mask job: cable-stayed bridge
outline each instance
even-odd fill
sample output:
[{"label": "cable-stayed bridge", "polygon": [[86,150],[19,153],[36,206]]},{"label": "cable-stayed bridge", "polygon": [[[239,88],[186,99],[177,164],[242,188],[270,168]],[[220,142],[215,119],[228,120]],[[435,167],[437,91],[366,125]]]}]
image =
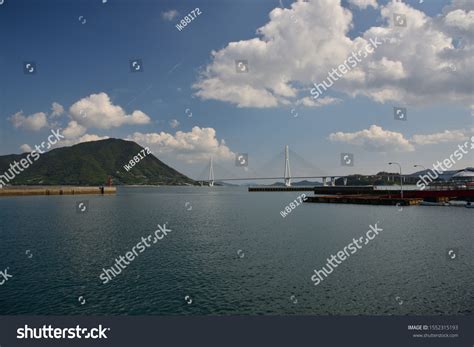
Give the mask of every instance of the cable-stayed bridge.
[{"label": "cable-stayed bridge", "polygon": [[[322,170],[314,166],[295,152],[290,150],[288,144],[283,151],[262,166],[258,171],[248,168],[248,163],[243,162],[241,166],[242,171],[250,175],[246,177],[236,177],[225,168],[215,163],[211,156],[209,163],[196,181],[206,184],[213,187],[215,182],[238,181],[280,180],[288,187],[291,187],[292,180],[299,179],[316,179],[321,180],[323,185],[335,185],[336,178],[343,178],[344,184],[347,184],[347,175],[331,175],[326,173]],[[274,171],[275,163],[280,163],[283,162],[282,169],[282,175],[277,174],[267,176],[259,174],[259,172],[267,172]],[[290,162],[290,155],[293,162],[297,163],[297,170],[293,170],[293,172],[303,171],[304,174],[292,176]],[[215,178],[214,168],[226,175],[222,178]]]}]

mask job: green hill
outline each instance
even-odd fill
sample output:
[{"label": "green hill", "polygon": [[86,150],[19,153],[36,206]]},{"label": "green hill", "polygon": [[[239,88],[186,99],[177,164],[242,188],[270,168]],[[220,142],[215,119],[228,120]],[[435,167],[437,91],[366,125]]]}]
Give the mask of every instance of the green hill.
[{"label": "green hill", "polygon": [[[81,143],[73,146],[55,149],[45,153],[25,170],[16,176],[14,180],[10,183],[14,185],[79,185],[83,186],[94,185],[104,185],[107,181],[108,176],[112,177],[114,185],[177,185],[196,184],[193,180],[163,163],[152,154],[144,155],[144,148],[134,142],[117,139],[107,139],[98,141]],[[19,155],[10,155],[0,156],[0,175],[9,169],[9,164],[26,157],[27,153]],[[145,157],[132,167],[128,163],[134,156],[138,156],[139,152]],[[126,164],[131,168],[128,172],[123,168]]]}]

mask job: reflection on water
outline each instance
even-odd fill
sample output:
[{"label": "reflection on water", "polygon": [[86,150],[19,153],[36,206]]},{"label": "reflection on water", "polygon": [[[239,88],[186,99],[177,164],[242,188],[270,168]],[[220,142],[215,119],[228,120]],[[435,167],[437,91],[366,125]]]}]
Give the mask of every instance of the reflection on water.
[{"label": "reflection on water", "polygon": [[[472,314],[474,304],[472,300],[474,253],[472,227],[474,219],[472,209],[416,206],[399,209],[393,206],[332,205],[303,203],[284,219],[279,212],[298,196],[300,192],[247,192],[245,188],[201,187],[162,187],[158,188],[120,188],[117,196],[56,196],[12,197],[0,199],[0,233],[1,269],[8,267],[12,278],[0,287],[0,314],[153,314],[158,315],[187,314]],[[385,232],[342,264],[316,288],[311,280],[313,269],[322,267],[330,256],[361,235],[376,221]],[[168,236],[135,259],[111,282],[103,285],[99,277],[102,271],[115,263],[115,258],[125,254],[143,237],[152,233],[164,222],[173,230]],[[80,200],[89,202],[87,213],[77,213],[75,203]],[[453,261],[445,253],[455,246],[460,255]]]}]

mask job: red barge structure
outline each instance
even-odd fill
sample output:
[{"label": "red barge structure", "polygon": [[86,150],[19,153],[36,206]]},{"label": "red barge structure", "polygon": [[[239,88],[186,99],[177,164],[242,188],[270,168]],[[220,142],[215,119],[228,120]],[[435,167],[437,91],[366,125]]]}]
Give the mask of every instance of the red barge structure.
[{"label": "red barge structure", "polygon": [[466,201],[468,206],[471,206],[470,202],[474,202],[474,185],[470,184],[464,184],[462,185],[438,185],[429,187],[423,190],[403,190],[403,197],[402,199],[400,190],[377,188],[373,186],[319,186],[314,188],[314,196],[307,197],[307,202],[330,203],[367,204],[376,205],[401,205],[406,206],[419,204],[423,202],[436,203],[443,203],[452,200],[459,200]]}]

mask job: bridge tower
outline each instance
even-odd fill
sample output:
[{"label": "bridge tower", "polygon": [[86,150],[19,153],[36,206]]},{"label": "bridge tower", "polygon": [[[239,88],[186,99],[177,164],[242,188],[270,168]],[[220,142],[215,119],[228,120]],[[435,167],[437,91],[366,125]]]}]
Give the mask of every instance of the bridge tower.
[{"label": "bridge tower", "polygon": [[210,160],[209,177],[209,186],[212,187],[214,186],[214,176],[213,163],[213,159],[211,156]]},{"label": "bridge tower", "polygon": [[291,173],[289,159],[289,149],[288,145],[286,145],[285,150],[285,161],[284,180],[285,186],[290,187],[291,185]]}]

